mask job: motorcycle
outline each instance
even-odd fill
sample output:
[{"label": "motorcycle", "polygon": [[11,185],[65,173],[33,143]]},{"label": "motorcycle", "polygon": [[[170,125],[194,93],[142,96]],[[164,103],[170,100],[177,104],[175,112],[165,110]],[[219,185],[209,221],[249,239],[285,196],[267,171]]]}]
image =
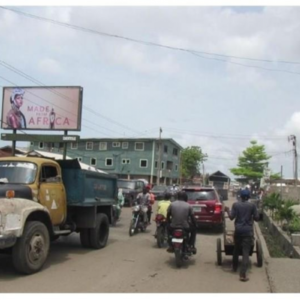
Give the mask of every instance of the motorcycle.
[{"label": "motorcycle", "polygon": [[194,254],[196,254],[195,248],[192,252],[188,243],[189,237],[189,233],[182,229],[174,229],[172,233],[172,246],[174,250],[175,258],[176,262],[176,266],[179,268],[181,267],[184,261],[188,260],[188,258]]},{"label": "motorcycle", "polygon": [[162,248],[165,242],[167,242],[168,236],[167,226],[166,219],[163,214],[157,214],[155,218],[156,226],[157,226],[155,236],[157,243],[158,248]]},{"label": "motorcycle", "polygon": [[144,222],[144,215],[147,215],[147,211],[148,209],[146,206],[136,205],[132,208],[132,219],[130,225],[129,232],[129,236],[133,236],[133,234],[138,232],[138,228],[139,229],[143,232],[145,231],[148,225],[148,221],[146,222]]}]

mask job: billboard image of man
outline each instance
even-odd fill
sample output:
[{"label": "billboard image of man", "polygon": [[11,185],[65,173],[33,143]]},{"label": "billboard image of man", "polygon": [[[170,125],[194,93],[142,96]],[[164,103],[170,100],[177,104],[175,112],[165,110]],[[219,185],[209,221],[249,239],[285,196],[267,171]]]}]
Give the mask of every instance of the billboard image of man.
[{"label": "billboard image of man", "polygon": [[24,115],[20,110],[20,109],[23,104],[23,100],[24,90],[20,88],[14,88],[11,96],[10,97],[11,108],[6,117],[7,125],[10,128],[17,129],[26,128],[26,120]]},{"label": "billboard image of man", "polygon": [[53,108],[52,108],[51,112],[49,116],[50,124],[50,129],[54,129],[55,123],[55,117],[56,115]]}]

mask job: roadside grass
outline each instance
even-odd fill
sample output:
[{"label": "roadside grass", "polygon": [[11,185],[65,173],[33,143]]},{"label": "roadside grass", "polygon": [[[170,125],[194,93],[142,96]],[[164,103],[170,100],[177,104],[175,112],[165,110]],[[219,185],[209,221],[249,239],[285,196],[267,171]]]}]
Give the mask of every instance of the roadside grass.
[{"label": "roadside grass", "polygon": [[269,232],[268,228],[265,227],[263,222],[259,222],[259,226],[264,237],[269,251],[271,257],[276,258],[281,258],[288,257],[282,250],[279,245],[275,237]]}]

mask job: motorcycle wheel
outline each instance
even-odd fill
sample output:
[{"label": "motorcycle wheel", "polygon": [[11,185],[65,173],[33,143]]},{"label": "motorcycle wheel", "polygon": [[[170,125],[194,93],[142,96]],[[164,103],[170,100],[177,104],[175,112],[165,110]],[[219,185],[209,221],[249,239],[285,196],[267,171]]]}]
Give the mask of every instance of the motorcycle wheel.
[{"label": "motorcycle wheel", "polygon": [[160,226],[160,227],[157,228],[157,244],[158,248],[162,248],[164,243],[164,237],[165,233],[164,232],[164,228]]},{"label": "motorcycle wheel", "polygon": [[129,235],[130,237],[134,235],[135,231],[135,220],[131,220],[131,221],[129,229]]},{"label": "motorcycle wheel", "polygon": [[175,256],[176,266],[179,268],[181,268],[183,263],[182,257],[182,253],[181,249],[175,249],[174,252],[175,252]]}]

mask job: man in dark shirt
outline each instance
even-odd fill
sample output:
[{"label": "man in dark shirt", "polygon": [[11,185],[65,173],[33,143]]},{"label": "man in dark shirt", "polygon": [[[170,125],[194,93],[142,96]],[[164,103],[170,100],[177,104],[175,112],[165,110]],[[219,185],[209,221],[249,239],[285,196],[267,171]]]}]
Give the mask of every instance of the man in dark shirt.
[{"label": "man in dark shirt", "polygon": [[196,254],[195,242],[196,242],[197,227],[195,218],[193,212],[192,208],[187,202],[187,194],[182,191],[178,193],[178,200],[172,202],[168,208],[167,215],[167,222],[169,226],[169,239],[168,241],[169,245],[168,252],[173,252],[171,240],[171,236],[173,229],[179,228],[185,230],[190,233],[189,240],[189,246],[191,247],[191,251]]},{"label": "man in dark shirt", "polygon": [[252,203],[248,202],[250,197],[250,193],[248,189],[246,189],[241,191],[240,195],[241,201],[234,203],[230,212],[228,207],[225,207],[225,211],[227,212],[228,216],[231,220],[235,220],[234,244],[233,263],[233,271],[237,271],[239,254],[242,249],[242,263],[240,271],[240,281],[248,281],[247,273],[249,262],[249,256],[250,250],[254,243],[253,220],[258,221],[259,217],[256,206]]}]

